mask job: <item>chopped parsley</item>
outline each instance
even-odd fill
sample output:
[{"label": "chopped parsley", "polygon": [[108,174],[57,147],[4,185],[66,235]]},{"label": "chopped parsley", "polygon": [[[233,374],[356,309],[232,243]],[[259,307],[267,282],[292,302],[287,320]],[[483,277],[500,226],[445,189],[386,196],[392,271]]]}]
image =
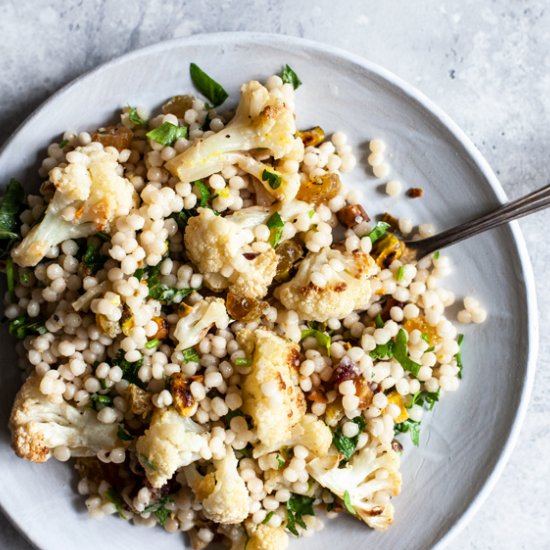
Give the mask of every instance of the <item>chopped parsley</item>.
[{"label": "chopped parsley", "polygon": [[459,370],[458,373],[458,378],[462,380],[462,371],[463,367],[462,358],[462,347],[464,339],[464,334],[459,334],[457,339],[458,347],[459,345],[459,350],[455,355],[456,363]]},{"label": "chopped parsley", "polygon": [[132,106],[128,105],[128,117],[131,122],[137,127],[141,126],[145,126],[147,125],[147,121],[141,118],[138,113],[136,108]]},{"label": "chopped parsley", "polygon": [[171,513],[171,511],[165,506],[172,501],[172,497],[166,496],[161,498],[158,502],[150,505],[143,510],[144,513],[151,513],[155,515],[159,524],[162,526],[164,526]]},{"label": "chopped parsley", "polygon": [[403,422],[394,425],[394,429],[395,433],[405,433],[409,432],[412,442],[415,446],[419,446],[420,430],[420,422],[408,419]]},{"label": "chopped parsley", "polygon": [[123,441],[131,441],[135,438],[122,426],[119,426],[117,432],[117,438]]},{"label": "chopped parsley", "polygon": [[374,359],[389,359],[393,357],[394,353],[395,343],[391,340],[384,344],[380,344],[376,346],[374,350],[369,353],[370,357]]},{"label": "chopped parsley", "polygon": [[391,225],[383,221],[379,221],[374,228],[368,235],[368,238],[370,238],[372,245],[376,242],[386,234]]},{"label": "chopped parsley", "polygon": [[120,517],[124,519],[127,519],[124,513],[124,504],[122,499],[118,492],[111,486],[105,493],[105,497],[114,505]]},{"label": "chopped parsley", "polygon": [[102,269],[105,263],[108,259],[108,256],[99,253],[99,248],[93,245],[88,244],[82,258],[83,263],[88,267],[93,274]]},{"label": "chopped parsley", "polygon": [[176,289],[161,283],[156,283],[149,286],[149,296],[152,298],[164,303],[172,302],[179,303],[185,298],[189,296],[195,290],[191,288]]},{"label": "chopped parsley", "polygon": [[250,358],[242,357],[238,357],[233,361],[236,366],[250,366],[252,362]]},{"label": "chopped parsley", "polygon": [[315,337],[317,341],[318,345],[326,350],[328,356],[330,357],[331,337],[327,332],[320,330],[315,326],[311,323],[310,328],[302,330],[301,336],[301,340],[311,336]]},{"label": "chopped parsley", "polygon": [[344,505],[347,511],[352,515],[357,515],[355,510],[351,503],[351,498],[348,490],[345,490],[343,499]]},{"label": "chopped parsley", "polygon": [[153,462],[146,456],[142,454],[139,454],[139,459],[142,464],[148,469],[155,471],[157,470],[157,467],[154,462]]},{"label": "chopped parsley", "polygon": [[145,346],[147,350],[148,349],[153,349],[157,347],[161,344],[161,341],[158,339],[152,339],[147,342]]},{"label": "chopped parsley", "polygon": [[267,169],[264,169],[261,175],[262,181],[267,181],[270,187],[274,190],[279,188],[281,184],[282,180],[280,175],[276,173],[268,171]]},{"label": "chopped parsley", "polygon": [[385,324],[380,313],[375,318],[375,327],[378,328],[383,328]]},{"label": "chopped parsley", "polygon": [[18,274],[19,281],[24,285],[26,285],[30,283],[31,279],[31,275],[29,271],[24,270],[20,270]]},{"label": "chopped parsley", "polygon": [[280,77],[284,83],[288,83],[292,85],[294,89],[297,89],[302,83],[297,75],[291,67],[287,64],[285,64],[282,69]]},{"label": "chopped parsley", "polygon": [[177,126],[169,122],[165,122],[158,127],[153,129],[146,133],[147,138],[163,145],[172,145],[176,140],[187,137],[188,133],[187,127],[183,127]]},{"label": "chopped parsley", "polygon": [[222,104],[227,99],[228,94],[224,88],[217,82],[213,79],[199,67],[194,63],[190,63],[190,76],[193,83],[197,90],[209,100],[213,107],[216,107]]},{"label": "chopped parsley", "polygon": [[397,282],[401,282],[402,281],[404,276],[405,268],[402,264],[398,269],[396,275],[396,280]]},{"label": "chopped parsley", "polygon": [[270,231],[269,244],[274,248],[276,248],[280,242],[282,236],[284,225],[285,225],[279,213],[275,212],[267,221],[266,224]]},{"label": "chopped parsley", "polygon": [[440,252],[439,250],[435,252],[434,251],[433,258],[434,260],[438,260],[440,256]]},{"label": "chopped parsley", "polygon": [[421,365],[413,361],[408,357],[407,346],[407,336],[406,332],[402,329],[400,329],[396,337],[395,343],[393,351],[393,356],[401,365],[405,370],[411,372],[415,376],[417,376],[420,369]]},{"label": "chopped parsley", "polygon": [[15,301],[16,296],[15,295],[15,268],[14,263],[11,257],[12,256],[8,256],[6,260],[6,273],[7,287],[10,297],[11,301]]},{"label": "chopped parsley", "polygon": [[236,417],[245,417],[245,415],[241,409],[236,409],[232,411],[230,411],[223,417],[224,423],[225,423],[227,427],[229,427],[231,420]]},{"label": "chopped parsley", "polygon": [[113,401],[112,397],[108,395],[98,394],[99,393],[95,393],[90,395],[90,398],[94,405],[100,405],[107,406],[112,405]]},{"label": "chopped parsley", "polygon": [[183,360],[185,363],[194,362],[199,362],[200,358],[198,352],[192,347],[182,350]]},{"label": "chopped parsley", "polygon": [[205,208],[203,207],[208,207],[210,201],[212,197],[212,195],[206,184],[200,180],[194,182],[195,189],[195,193],[199,200],[199,206]]},{"label": "chopped parsley", "polygon": [[170,216],[177,222],[179,228],[183,230],[185,229],[190,218],[197,214],[191,210],[185,209],[180,212],[175,213]]},{"label": "chopped parsley", "polygon": [[8,331],[10,335],[15,337],[18,340],[23,340],[28,336],[33,336],[45,334],[47,331],[44,321],[42,320],[31,319],[27,314],[23,314],[14,319],[10,320],[8,323]]},{"label": "chopped parsley", "polygon": [[58,145],[60,149],[64,149],[68,144],[70,142],[66,139],[64,139],[60,141]]},{"label": "chopped parsley", "polygon": [[278,466],[279,471],[281,469],[285,466],[286,462],[285,458],[278,454],[276,455],[276,459]]},{"label": "chopped parsley", "polygon": [[262,522],[264,525],[268,523],[275,513],[273,510],[267,514],[265,518]]},{"label": "chopped parsley", "polygon": [[353,437],[348,437],[344,435],[340,429],[336,430],[333,434],[333,444],[344,457],[339,466],[343,467],[347,461],[349,461],[356,449],[358,443],[359,435],[364,429],[366,424],[365,420],[362,416],[358,416],[350,420],[359,426],[359,431],[357,435]]},{"label": "chopped parsley", "polygon": [[299,533],[296,527],[296,524],[307,530],[307,526],[303,519],[303,516],[308,515],[315,515],[313,507],[314,497],[310,497],[293,493],[286,505],[287,509],[287,523],[286,527],[294,536],[299,536]]},{"label": "chopped parsley", "polygon": [[139,379],[138,374],[139,370],[143,364],[143,356],[138,360],[134,362],[130,362],[125,359],[125,353],[123,349],[119,349],[115,358],[113,359],[112,364],[121,368],[122,372],[122,378],[140,387],[143,387],[143,382]]},{"label": "chopped parsley", "polygon": [[411,400],[411,402],[408,408],[411,408],[415,405],[423,406],[429,410],[433,410],[435,404],[439,401],[440,395],[440,388],[435,392],[418,391],[414,394]]}]

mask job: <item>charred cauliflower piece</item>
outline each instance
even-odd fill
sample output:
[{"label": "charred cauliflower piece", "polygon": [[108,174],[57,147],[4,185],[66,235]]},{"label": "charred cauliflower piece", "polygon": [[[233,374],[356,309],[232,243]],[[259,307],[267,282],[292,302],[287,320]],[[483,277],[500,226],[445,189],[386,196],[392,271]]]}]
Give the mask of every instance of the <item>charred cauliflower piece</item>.
[{"label": "charred cauliflower piece", "polygon": [[401,487],[401,475],[399,469],[399,456],[395,451],[379,446],[368,446],[356,453],[345,468],[339,468],[341,455],[333,455],[312,460],[307,467],[309,474],[321,485],[343,500],[347,490],[351,505],[359,518],[372,528],[378,531],[384,531],[390,526],[393,520],[394,510],[393,505],[388,501],[384,504],[379,504],[374,499],[377,494],[384,494],[388,496],[395,496],[399,494]]},{"label": "charred cauliflower piece", "polygon": [[[369,279],[376,269],[374,262],[370,256],[360,251],[350,252],[342,252],[336,249],[325,248],[316,253],[309,252],[300,265],[294,278],[278,287],[274,293],[285,308],[296,311],[302,320],[313,320],[324,322],[331,318],[343,319],[356,309],[366,309],[369,303],[371,295],[371,287]],[[322,272],[327,279],[326,287],[321,288],[312,283],[311,276],[314,272]],[[328,264],[331,260],[336,260],[329,268]],[[338,269],[332,268],[335,263]],[[330,274],[326,275],[327,267]]]},{"label": "charred cauliflower piece", "polygon": [[237,469],[238,461],[231,447],[227,446],[226,455],[222,460],[213,460],[214,471],[203,477],[193,464],[184,469],[186,479],[196,496],[202,503],[204,515],[209,519],[221,524],[238,524],[245,520],[249,514],[251,501],[245,482],[241,477]]},{"label": "charred cauliflower piece", "polygon": [[[296,136],[295,115],[293,109],[281,99],[280,93],[268,90],[257,81],[251,81],[242,85],[240,102],[234,117],[228,125],[219,132],[199,141],[167,163],[166,168],[183,182],[190,182],[207,177],[222,170],[225,165],[244,162],[242,158],[234,158],[235,154],[257,149],[267,149],[276,160],[291,154],[299,161],[303,155],[303,143]],[[263,168],[257,175],[268,192],[276,193],[286,200],[292,199],[297,193],[299,186],[299,180],[294,173],[287,188],[280,181],[278,187],[274,182],[270,185],[268,177],[263,175]],[[256,172],[258,168],[252,168],[248,171]]]},{"label": "charred cauliflower piece", "polygon": [[296,368],[299,361],[299,347],[267,330],[259,329],[254,334],[255,346],[251,370],[245,379],[242,390],[243,394],[243,411],[252,417],[260,443],[254,450],[254,458],[279,448],[292,437],[292,429],[304,416],[306,409],[305,398],[299,386]]},{"label": "charred cauliflower piece", "polygon": [[33,374],[23,385],[17,394],[11,413],[9,424],[12,435],[12,445],[17,455],[33,462],[41,463],[49,459],[54,448],[62,446],[68,447],[73,457],[88,457],[95,456],[99,450],[110,450],[125,444],[117,438],[118,424],[104,424],[97,420],[96,413],[90,410],[80,410],[64,401],[60,403],[51,403],[40,391],[40,378]]},{"label": "charred cauliflower piece", "polygon": [[190,418],[181,416],[172,409],[159,409],[154,413],[149,427],[144,434],[137,439],[136,446],[139,461],[144,468],[148,480],[154,488],[160,488],[170,479],[178,469],[188,465],[200,458],[200,450],[209,443],[205,435],[206,429],[193,422]]},{"label": "charred cauliflower piece", "polygon": [[135,193],[131,183],[119,175],[119,165],[116,155],[106,151],[98,142],[82,147],[77,147],[74,152],[73,162],[53,168],[49,174],[50,180],[56,189],[54,196],[49,202],[45,215],[41,222],[33,227],[24,239],[12,252],[13,260],[20,266],[34,266],[43,258],[50,248],[66,240],[86,237],[106,227],[115,217],[127,215],[132,207]]},{"label": "charred cauliflower piece", "polygon": [[219,298],[213,298],[209,297],[194,305],[186,316],[179,319],[174,332],[174,337],[177,342],[176,350],[185,350],[199,343],[200,341],[213,326],[223,329],[227,328],[230,320],[226,310],[224,301]]},{"label": "charred cauliflower piece", "polygon": [[[251,207],[227,217],[216,216],[211,209],[199,209],[199,215],[191,218],[186,227],[184,238],[187,255],[205,277],[205,282],[213,291],[220,291],[228,286],[234,293],[253,298],[263,298],[276,273],[278,258],[274,250],[270,249],[251,258],[243,254],[242,248],[254,241],[253,228],[267,221],[270,209],[262,207]],[[228,278],[219,273],[224,266],[232,266],[233,272]]]},{"label": "charred cauliflower piece", "polygon": [[247,534],[243,536],[232,544],[231,550],[284,550],[288,548],[289,542],[289,538],[283,527],[274,527],[262,524],[255,525],[249,524],[246,529]]}]

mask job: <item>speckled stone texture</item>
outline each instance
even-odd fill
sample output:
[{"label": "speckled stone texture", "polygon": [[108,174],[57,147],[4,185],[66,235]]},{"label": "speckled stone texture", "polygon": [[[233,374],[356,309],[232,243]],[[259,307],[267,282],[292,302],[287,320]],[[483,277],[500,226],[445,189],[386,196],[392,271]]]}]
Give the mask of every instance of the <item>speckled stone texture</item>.
[{"label": "speckled stone texture", "polygon": [[[50,94],[75,77],[122,53],[166,39],[213,31],[269,31],[309,38],[340,46],[380,64],[417,86],[453,117],[486,156],[511,199],[549,182],[548,148],[550,141],[550,15],[548,2],[529,0],[463,0],[459,1],[359,0],[336,3],[331,0],[314,0],[310,2],[242,0],[85,0],[0,0],[0,143],[4,142],[21,121]],[[518,444],[498,485],[475,518],[451,544],[449,550],[513,550],[550,549],[550,281],[549,210],[521,222],[533,264],[537,283],[541,342],[535,388]],[[0,516],[0,549],[25,550],[31,547],[4,518]]]}]

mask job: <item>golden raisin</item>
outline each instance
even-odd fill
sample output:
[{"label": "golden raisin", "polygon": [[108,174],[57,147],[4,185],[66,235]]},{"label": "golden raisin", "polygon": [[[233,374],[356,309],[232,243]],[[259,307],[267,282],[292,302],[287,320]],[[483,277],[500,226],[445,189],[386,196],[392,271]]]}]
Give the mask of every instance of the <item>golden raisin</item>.
[{"label": "golden raisin", "polygon": [[302,131],[297,131],[295,135],[301,139],[305,147],[312,146],[316,146],[322,143],[325,138],[325,134],[322,128],[317,126],[310,129]]},{"label": "golden raisin", "polygon": [[191,416],[196,411],[196,402],[190,390],[192,379],[186,377],[181,373],[174,373],[170,380],[170,388],[173,399],[173,406],[180,415],[185,416]]},{"label": "golden raisin", "polygon": [[387,234],[375,243],[372,250],[371,255],[375,260],[377,265],[382,268],[387,267],[395,260],[400,258],[403,253],[405,246],[394,234]]},{"label": "golden raisin", "polygon": [[157,333],[151,338],[161,340],[167,338],[168,334],[168,326],[166,320],[162,317],[152,317],[152,321],[157,325]]},{"label": "golden raisin", "polygon": [[128,408],[134,414],[144,417],[148,416],[151,411],[152,413],[153,406],[151,400],[151,394],[134,384],[129,384],[127,392]]},{"label": "golden raisin", "polygon": [[318,205],[329,201],[337,195],[341,187],[341,182],[339,177],[336,173],[329,172],[315,177],[311,180],[308,179],[301,183],[300,188],[297,195],[297,199]]},{"label": "golden raisin", "polygon": [[352,204],[344,207],[337,212],[337,217],[340,223],[346,227],[351,228],[360,223],[364,221],[368,222],[370,218],[364,209],[361,204]]},{"label": "golden raisin", "polygon": [[252,298],[242,297],[230,292],[229,292],[226,299],[226,308],[229,315],[234,319],[239,321],[250,322],[260,317],[265,309],[268,305],[266,302]]},{"label": "golden raisin", "polygon": [[409,335],[414,329],[419,330],[422,334],[426,335],[429,345],[432,346],[440,342],[440,338],[437,332],[436,328],[428,323],[424,316],[420,316],[412,319],[408,319],[404,324],[403,327]]},{"label": "golden raisin", "polygon": [[162,112],[165,114],[174,114],[176,117],[181,119],[184,118],[185,113],[187,110],[192,108],[193,102],[193,97],[189,95],[177,95],[172,97],[169,101],[162,106]]},{"label": "golden raisin", "polygon": [[92,133],[92,141],[100,142],[105,147],[111,146],[120,151],[129,148],[133,137],[133,132],[129,129],[123,126],[108,126],[110,127],[102,128]]},{"label": "golden raisin", "polygon": [[276,251],[279,258],[276,271],[275,280],[278,282],[282,282],[289,278],[290,273],[297,261],[301,259],[304,253],[304,249],[296,240],[290,239],[282,243],[277,247]]}]

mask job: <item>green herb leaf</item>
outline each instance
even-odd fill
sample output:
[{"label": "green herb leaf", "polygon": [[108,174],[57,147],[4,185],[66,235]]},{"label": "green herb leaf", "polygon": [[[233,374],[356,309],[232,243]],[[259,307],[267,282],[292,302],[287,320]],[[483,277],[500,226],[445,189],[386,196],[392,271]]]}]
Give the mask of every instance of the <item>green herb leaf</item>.
[{"label": "green herb leaf", "polygon": [[227,98],[228,94],[223,87],[194,63],[190,63],[190,76],[193,83],[197,90],[211,102],[214,107],[221,105]]},{"label": "green herb leaf", "polygon": [[278,454],[277,453],[276,458],[279,470],[283,468],[285,466],[286,462],[285,458]]},{"label": "green herb leaf", "polygon": [[[156,517],[158,522],[161,526],[165,526],[166,520],[170,517],[171,511],[165,506],[170,502],[172,502],[172,498],[169,496],[165,496],[160,499],[157,503],[154,503],[148,506],[144,509],[144,513],[153,513]],[[143,459],[143,455],[141,455]]]},{"label": "green herb leaf", "polygon": [[440,388],[435,392],[419,391],[413,395],[410,404],[408,408],[411,408],[415,405],[423,406],[429,410],[433,410],[435,404],[439,401],[440,395]]},{"label": "green herb leaf", "polygon": [[267,514],[265,518],[262,522],[264,525],[268,523],[275,513],[273,510]]},{"label": "green herb leaf", "polygon": [[153,129],[146,133],[147,138],[163,145],[170,145],[180,138],[187,138],[188,132],[187,127],[179,127],[169,122],[165,122],[158,127]]},{"label": "green herb leaf", "polygon": [[355,510],[351,503],[351,498],[348,490],[345,490],[343,499],[344,505],[346,509],[350,514],[355,516],[357,515]]},{"label": "green herb leaf", "polygon": [[108,406],[112,404],[113,400],[111,396],[102,394],[94,393],[96,394],[91,394],[90,397],[91,401],[96,405],[100,404],[101,405]]},{"label": "green herb leaf", "polygon": [[170,216],[177,222],[178,226],[181,230],[185,229],[190,218],[198,214],[192,210],[185,209],[180,212],[175,213]]},{"label": "green herb leaf", "polygon": [[302,331],[301,336],[301,340],[311,336],[315,337],[319,346],[327,350],[327,354],[330,358],[330,353],[331,339],[330,335],[320,330],[313,328],[309,328]]},{"label": "green herb leaf", "polygon": [[[21,185],[16,179],[11,179],[0,202],[0,239],[8,239],[13,240],[19,238],[19,229],[20,225],[19,214],[22,209],[25,194]],[[9,245],[2,248],[9,249]]]},{"label": "green herb leaf", "polygon": [[287,509],[287,523],[286,527],[290,532],[296,536],[300,536],[296,528],[296,524],[304,529],[308,529],[303,519],[303,516],[308,515],[315,515],[313,504],[315,497],[309,497],[292,493],[292,494],[286,505]]},{"label": "green herb leaf", "polygon": [[157,300],[163,303],[168,303],[172,302],[179,303],[188,296],[193,293],[194,289],[189,288],[177,289],[161,283],[149,284],[149,297]]},{"label": "green herb leaf", "polygon": [[270,187],[275,190],[280,187],[282,181],[281,176],[273,172],[271,172],[266,169],[264,169],[261,176],[262,181],[267,181]]},{"label": "green herb leaf", "polygon": [[333,434],[333,443],[336,448],[344,457],[339,466],[343,467],[347,461],[349,461],[356,449],[358,442],[359,435],[365,428],[366,423],[364,418],[361,416],[356,416],[351,421],[357,424],[359,428],[359,431],[357,435],[353,437],[348,437],[344,435],[340,429],[336,430]]},{"label": "green herb leaf", "polygon": [[407,336],[406,332],[402,329],[400,329],[397,335],[394,348],[393,355],[405,370],[411,372],[415,376],[417,376],[420,369],[421,365],[413,361],[408,357],[407,346]]},{"label": "green herb leaf", "polygon": [[182,351],[183,359],[184,363],[195,362],[199,362],[200,358],[198,353],[195,349],[191,347],[186,349]]},{"label": "green herb leaf", "polygon": [[134,438],[124,427],[119,425],[117,432],[117,436],[119,440],[126,441],[132,441]]},{"label": "green herb leaf", "polygon": [[286,63],[283,68],[280,76],[284,83],[290,83],[296,90],[302,83],[297,75],[291,67]]},{"label": "green herb leaf", "polygon": [[415,421],[408,419],[403,422],[394,425],[394,429],[395,433],[404,433],[409,432],[410,434],[411,440],[415,446],[419,446],[420,432],[420,422]]},{"label": "green herb leaf", "polygon": [[440,256],[440,252],[439,250],[435,252],[434,251],[433,258],[434,260],[438,260]]},{"label": "green herb leaf", "polygon": [[421,339],[423,340],[430,345],[431,345],[431,342],[429,337],[428,334],[424,333],[421,334]]},{"label": "green herb leaf", "polygon": [[141,118],[138,113],[136,108],[132,106],[128,105],[128,117],[131,122],[137,127],[141,126],[145,126],[147,125],[147,121]]},{"label": "green herb leaf", "polygon": [[308,211],[308,215],[311,220],[315,214],[315,210],[313,209],[312,209]]},{"label": "green herb leaf", "polygon": [[[139,454],[140,462],[148,469],[155,471],[157,470],[157,466],[146,456],[142,454]],[[148,510],[147,508],[143,511],[154,511],[152,510]],[[157,505],[153,505],[151,506],[155,506]]]},{"label": "green herb leaf", "polygon": [[253,361],[249,358],[243,357],[239,357],[234,360],[234,364],[237,366],[250,366],[252,362]]},{"label": "green herb leaf", "polygon": [[246,447],[237,451],[239,454],[239,458],[252,458],[253,454],[253,449],[251,444],[249,442]]},{"label": "green herb leaf", "polygon": [[378,314],[375,319],[375,327],[378,328],[383,328],[385,324],[382,318],[381,314]]},{"label": "green herb leaf", "polygon": [[376,348],[369,353],[370,357],[374,359],[388,359],[394,357],[394,350],[395,346],[394,342],[390,340],[385,344],[380,344],[376,346]]},{"label": "green herb leaf", "polygon": [[12,302],[16,300],[15,291],[15,266],[11,256],[8,256],[6,260],[6,270],[7,288]]},{"label": "green herb leaf", "polygon": [[19,280],[21,284],[26,285],[30,283],[31,279],[31,275],[29,271],[25,270],[19,270],[18,275]]},{"label": "green herb leaf", "polygon": [[462,372],[463,368],[462,357],[462,347],[464,339],[464,334],[459,334],[457,339],[458,347],[459,345],[459,350],[455,355],[455,357],[458,369],[459,369],[458,374],[458,378],[462,380]]},{"label": "green herb leaf", "polygon": [[161,344],[161,341],[158,339],[152,339],[147,342],[145,346],[147,350],[148,349],[153,349],[157,347]]},{"label": "green herb leaf", "polygon": [[31,319],[26,313],[8,322],[8,331],[10,335],[15,337],[18,340],[23,340],[28,336],[34,336],[44,334],[47,332],[44,321],[42,320]]},{"label": "green herb leaf", "polygon": [[60,141],[58,145],[60,149],[64,149],[69,142],[67,139],[64,139]]},{"label": "green herb leaf", "polygon": [[195,193],[199,199],[199,206],[204,208],[209,206],[209,203],[211,199],[212,195],[209,189],[206,184],[200,180],[194,182],[195,189]]},{"label": "green herb leaf", "polygon": [[124,503],[121,497],[117,491],[111,486],[105,493],[105,497],[112,503],[114,504],[118,513],[121,518],[126,519],[128,518],[124,514],[125,512]]},{"label": "green herb leaf", "polygon": [[267,221],[266,224],[270,231],[269,244],[274,248],[276,248],[280,242],[282,236],[284,225],[285,225],[279,213],[275,211],[270,217]]},{"label": "green herb leaf", "polygon": [[119,349],[115,358],[113,359],[112,364],[120,367],[123,373],[122,377],[129,382],[134,384],[140,387],[143,387],[143,382],[139,379],[138,374],[139,370],[143,364],[143,357],[134,362],[128,362],[125,358],[125,353],[123,349]]},{"label": "green herb leaf", "polygon": [[241,417],[239,416],[245,417],[245,415],[241,409],[236,409],[232,411],[230,411],[223,417],[224,423],[225,423],[227,427],[229,427],[231,420],[236,417]]},{"label": "green herb leaf", "polygon": [[386,234],[391,225],[385,222],[378,221],[374,229],[367,235],[370,239],[372,244],[373,244]]},{"label": "green herb leaf", "polygon": [[403,280],[405,268],[403,265],[399,267],[396,274],[396,280],[397,282],[401,282]]},{"label": "green herb leaf", "polygon": [[87,247],[82,257],[83,262],[90,270],[93,274],[102,269],[105,263],[108,259],[108,256],[100,254],[99,249],[91,244],[87,246]]},{"label": "green herb leaf", "polygon": [[94,234],[103,241],[106,242],[110,242],[111,238],[110,235],[103,231],[98,231],[98,232]]}]

